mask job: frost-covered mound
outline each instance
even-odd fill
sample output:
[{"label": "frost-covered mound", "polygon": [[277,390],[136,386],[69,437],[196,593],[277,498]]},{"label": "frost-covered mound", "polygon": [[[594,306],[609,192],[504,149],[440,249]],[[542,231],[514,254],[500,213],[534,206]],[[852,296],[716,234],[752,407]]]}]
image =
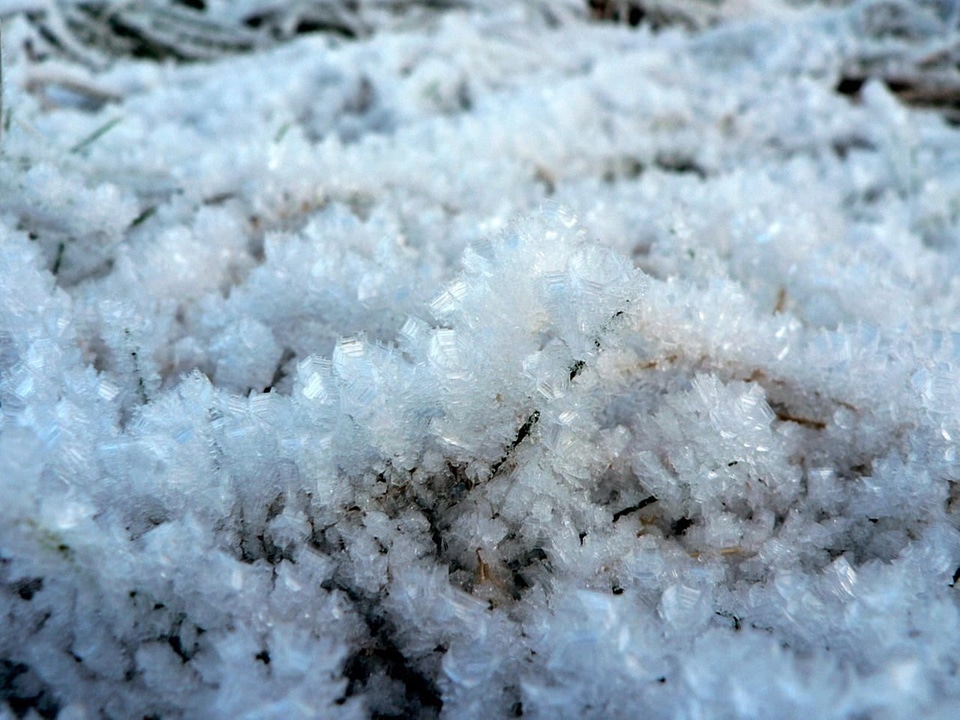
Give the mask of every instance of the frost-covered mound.
[{"label": "frost-covered mound", "polygon": [[471,3],[394,17],[353,40],[315,34],[223,53],[202,65],[103,53],[50,3],[1,2],[5,59],[0,218],[0,718],[182,718],[955,718],[960,702],[960,485],[960,136],[945,114],[915,106],[932,81],[903,75],[957,59],[956,3],[872,2],[833,7],[732,3],[708,22],[636,28],[592,21],[578,3]]}]

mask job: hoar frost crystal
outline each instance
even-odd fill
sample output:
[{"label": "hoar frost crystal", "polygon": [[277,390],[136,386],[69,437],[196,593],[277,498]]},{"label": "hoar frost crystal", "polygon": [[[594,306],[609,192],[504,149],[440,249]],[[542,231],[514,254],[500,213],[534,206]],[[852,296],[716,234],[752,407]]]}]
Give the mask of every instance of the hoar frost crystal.
[{"label": "hoar frost crystal", "polygon": [[[960,536],[956,501],[960,470],[959,137],[941,115],[907,106],[880,80],[865,80],[854,98],[836,88],[853,63],[955,46],[948,4],[870,1],[834,8],[773,3],[722,15],[715,26],[659,31],[587,23],[580,6],[472,3],[410,23],[371,9],[371,36],[349,43],[312,36],[191,66],[122,58],[92,71],[81,59],[40,62],[32,50],[51,42],[26,14],[0,6],[4,35],[6,125],[0,175],[0,718],[295,718],[344,717],[555,718],[955,718],[960,697]],[[88,99],[98,87],[110,102],[77,104],[65,87]]]}]

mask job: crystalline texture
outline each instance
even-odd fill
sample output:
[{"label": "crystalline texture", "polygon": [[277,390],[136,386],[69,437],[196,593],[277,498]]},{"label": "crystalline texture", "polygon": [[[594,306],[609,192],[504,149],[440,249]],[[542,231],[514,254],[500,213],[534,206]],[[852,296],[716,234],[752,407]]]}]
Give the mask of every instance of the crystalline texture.
[{"label": "crystalline texture", "polygon": [[4,39],[0,169],[0,717],[849,718],[954,718],[960,697],[960,547],[957,442],[960,437],[960,154],[956,124],[956,3],[859,0],[851,3],[654,1],[648,2],[180,2],[0,2]]}]

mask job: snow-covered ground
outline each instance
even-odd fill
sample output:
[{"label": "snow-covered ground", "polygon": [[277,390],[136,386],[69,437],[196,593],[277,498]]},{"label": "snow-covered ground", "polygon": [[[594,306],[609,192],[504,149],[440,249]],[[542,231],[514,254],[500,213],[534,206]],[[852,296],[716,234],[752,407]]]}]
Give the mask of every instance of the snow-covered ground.
[{"label": "snow-covered ground", "polygon": [[824,4],[765,1],[619,3],[637,25],[598,21],[583,2],[242,2],[105,4],[2,1],[3,79],[0,150],[0,718],[687,718],[957,718],[960,688],[960,262],[959,3],[885,0]]}]

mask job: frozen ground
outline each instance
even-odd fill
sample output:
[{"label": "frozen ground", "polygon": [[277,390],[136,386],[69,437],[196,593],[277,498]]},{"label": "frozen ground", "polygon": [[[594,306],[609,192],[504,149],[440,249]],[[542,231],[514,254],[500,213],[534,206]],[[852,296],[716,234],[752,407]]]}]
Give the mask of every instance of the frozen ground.
[{"label": "frozen ground", "polygon": [[882,0],[830,4],[658,2],[619,7],[626,24],[591,20],[582,2],[240,2],[116,4],[0,1],[4,60],[0,194],[0,719],[16,718],[732,718],[956,718],[960,700],[960,457],[960,176],[958,3]]}]

